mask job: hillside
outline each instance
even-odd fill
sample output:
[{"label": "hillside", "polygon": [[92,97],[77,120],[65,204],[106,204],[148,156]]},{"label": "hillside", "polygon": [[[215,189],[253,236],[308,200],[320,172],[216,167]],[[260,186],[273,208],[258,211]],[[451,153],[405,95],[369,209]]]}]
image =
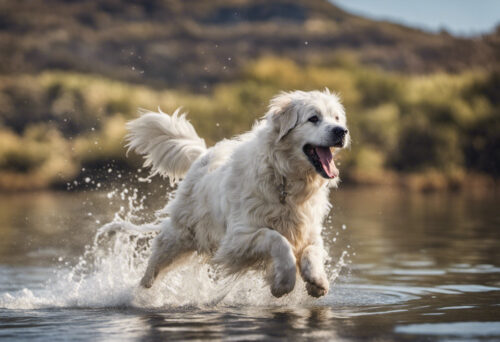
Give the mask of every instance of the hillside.
[{"label": "hillside", "polygon": [[346,108],[353,143],[351,149],[339,159],[343,182],[362,184],[399,184],[420,190],[495,187],[500,177],[500,30],[485,36],[468,39],[455,37],[446,33],[432,34],[386,22],[378,22],[349,14],[323,0],[254,0],[160,0],[154,1],[90,0],[85,2],[69,0],[0,0],[0,192],[53,188],[100,187],[129,174],[134,178],[142,160],[135,154],[126,155],[124,148],[125,122],[137,116],[137,108],[161,108],[167,113],[182,105],[200,134],[210,144],[248,130],[254,121],[264,113],[269,99],[281,90],[329,88],[340,93]]},{"label": "hillside", "polygon": [[373,21],[346,13],[325,0],[282,0],[270,2],[265,0],[218,0],[214,1],[192,0],[154,0],[150,1],[94,0],[90,1],[52,0],[37,1],[21,0],[17,1],[0,1],[0,74],[35,73],[48,68],[98,74],[124,81],[142,83],[162,87],[180,87],[202,90],[216,83],[236,79],[249,60],[268,55],[274,55],[291,59],[300,64],[335,64],[340,56],[351,56],[365,64],[379,66],[386,70],[394,70],[411,73],[428,73],[438,71],[458,72],[471,68],[494,68],[500,59],[500,32],[475,39],[456,38],[446,33],[432,34],[390,23]]}]

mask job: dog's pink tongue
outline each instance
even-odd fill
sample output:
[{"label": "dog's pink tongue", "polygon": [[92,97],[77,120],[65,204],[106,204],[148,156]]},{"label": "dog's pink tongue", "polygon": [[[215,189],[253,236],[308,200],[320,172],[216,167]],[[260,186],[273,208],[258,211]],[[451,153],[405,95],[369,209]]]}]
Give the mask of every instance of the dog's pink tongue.
[{"label": "dog's pink tongue", "polygon": [[325,172],[330,178],[334,178],[338,176],[339,172],[337,168],[336,167],[332,154],[329,148],[321,147],[316,147],[315,149],[317,154],[319,157],[322,167]]}]

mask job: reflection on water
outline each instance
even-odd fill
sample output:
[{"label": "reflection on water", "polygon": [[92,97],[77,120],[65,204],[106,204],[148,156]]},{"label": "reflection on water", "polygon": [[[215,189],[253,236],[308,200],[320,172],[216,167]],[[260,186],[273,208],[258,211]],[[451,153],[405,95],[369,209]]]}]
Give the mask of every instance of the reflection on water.
[{"label": "reflection on water", "polygon": [[194,257],[187,266],[172,273],[154,289],[145,293],[136,287],[148,254],[151,235],[135,232],[97,233],[97,229],[117,216],[139,223],[152,220],[154,211],[164,204],[164,195],[151,193],[141,202],[141,197],[149,191],[122,188],[112,193],[101,192],[4,195],[0,198],[0,338],[64,340],[70,339],[171,340],[210,339],[247,340],[251,339],[388,340],[500,340],[500,214],[496,194],[417,194],[388,188],[342,189],[332,193],[334,207],[325,232],[325,238],[332,257],[330,268],[332,283],[330,294],[318,301],[304,296],[303,283],[287,298],[276,300],[271,297],[259,274],[251,274],[239,279],[218,279],[212,270]]}]

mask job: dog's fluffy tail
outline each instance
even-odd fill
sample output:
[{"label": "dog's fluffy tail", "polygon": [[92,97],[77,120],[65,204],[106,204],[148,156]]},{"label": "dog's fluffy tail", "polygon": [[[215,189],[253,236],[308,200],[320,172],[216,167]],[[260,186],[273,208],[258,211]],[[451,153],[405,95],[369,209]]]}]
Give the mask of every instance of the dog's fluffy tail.
[{"label": "dog's fluffy tail", "polygon": [[152,167],[152,174],[160,174],[164,176],[168,176],[172,182],[176,182],[185,175],[194,161],[207,150],[206,145],[204,140],[198,136],[194,128],[186,118],[184,114],[180,114],[180,109],[177,109],[171,116],[164,113],[159,110],[159,113],[154,112],[142,111],[140,117],[127,123],[128,134],[126,136],[128,151],[134,150],[139,154],[145,155],[144,167]]}]

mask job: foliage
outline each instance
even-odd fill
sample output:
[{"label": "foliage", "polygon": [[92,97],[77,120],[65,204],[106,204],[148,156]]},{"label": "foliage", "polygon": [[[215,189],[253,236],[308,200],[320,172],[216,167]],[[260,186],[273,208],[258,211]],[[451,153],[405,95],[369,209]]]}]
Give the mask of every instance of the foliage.
[{"label": "foliage", "polygon": [[341,166],[344,179],[361,181],[375,177],[386,178],[393,172],[430,175],[428,179],[440,179],[439,184],[459,184],[464,181],[466,172],[479,172],[500,176],[500,115],[499,72],[470,71],[459,74],[440,73],[424,76],[409,76],[361,66],[352,57],[330,66],[300,65],[290,60],[273,57],[257,59],[245,67],[238,81],[220,84],[212,88],[208,95],[177,90],[162,90],[112,80],[98,76],[61,72],[46,72],[36,75],[25,75],[16,77],[2,76],[0,82],[0,188],[34,188],[59,184],[74,179],[81,168],[98,168],[112,161],[127,169],[139,167],[139,158],[125,156],[123,136],[125,121],[135,117],[138,108],[155,109],[159,106],[165,113],[183,105],[199,133],[209,144],[248,130],[254,121],[264,114],[269,99],[280,90],[302,89],[306,90],[328,88],[340,93],[347,110],[353,141],[350,151],[342,155]]}]

